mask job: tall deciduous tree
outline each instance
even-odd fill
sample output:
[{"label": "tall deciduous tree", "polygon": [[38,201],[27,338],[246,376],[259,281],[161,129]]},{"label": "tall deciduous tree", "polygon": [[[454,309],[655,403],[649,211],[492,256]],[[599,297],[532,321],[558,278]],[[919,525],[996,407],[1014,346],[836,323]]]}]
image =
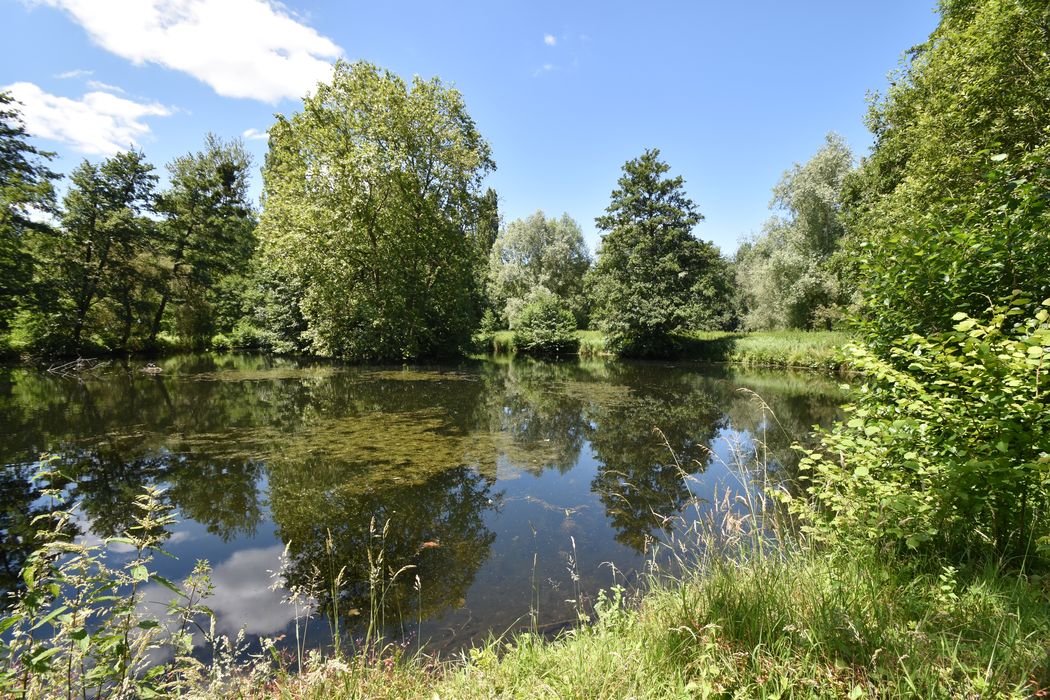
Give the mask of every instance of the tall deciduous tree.
[{"label": "tall deciduous tree", "polygon": [[559,219],[547,218],[541,210],[531,216],[511,222],[497,237],[491,249],[486,287],[490,303],[501,314],[503,323],[512,323],[516,310],[521,308],[530,292],[541,287],[558,296],[573,313],[579,326],[586,322],[587,312],[584,290],[584,276],[592,264],[579,225],[566,213]]},{"label": "tall deciduous tree", "polygon": [[875,147],[847,188],[850,238],[862,263],[861,287],[865,294],[865,315],[875,336],[889,340],[913,332],[923,334],[951,330],[957,311],[979,316],[990,303],[1018,289],[1038,300],[1050,295],[1050,214],[1046,194],[1050,183],[1050,6],[1044,0],[942,0],[940,23],[926,42],[914,48],[888,91],[873,102],[867,122],[875,137]]},{"label": "tall deciduous tree", "polygon": [[33,268],[33,261],[27,239],[31,232],[47,228],[33,212],[48,214],[54,211],[54,193],[52,182],[59,176],[47,167],[47,162],[53,155],[39,150],[30,143],[15,102],[9,93],[0,92],[0,332],[8,328],[13,313],[29,291]]},{"label": "tall deciduous tree", "polygon": [[476,287],[477,247],[472,236],[477,227],[481,178],[493,168],[489,148],[467,113],[461,94],[439,81],[415,78],[410,85],[397,76],[368,63],[337,63],[332,80],[306,99],[303,111],[289,118],[279,117],[270,131],[270,149],[264,169],[264,210],[258,230],[269,264],[283,266],[303,284],[302,310],[308,324],[306,335],[315,352],[356,360],[408,358],[457,349],[468,340],[478,314],[480,295]]},{"label": "tall deciduous tree", "polygon": [[774,189],[770,207],[781,212],[768,220],[760,237],[741,246],[736,255],[736,275],[745,326],[750,329],[827,327],[842,316],[852,293],[850,282],[840,274],[843,261],[837,255],[845,229],[842,219],[840,198],[844,180],[851,171],[853,162],[851,151],[841,137],[829,133],[823,147],[804,165],[797,164],[784,174]]},{"label": "tall deciduous tree", "polygon": [[214,135],[208,135],[203,150],[177,158],[169,164],[170,187],[158,197],[158,209],[166,218],[160,229],[163,268],[158,289],[160,296],[150,325],[149,342],[155,341],[172,297],[182,304],[190,305],[212,290],[224,276],[246,269],[254,248],[255,215],[248,194],[248,179],[252,160],[240,141],[225,143]]},{"label": "tall deciduous tree", "polygon": [[687,197],[682,176],[667,177],[670,167],[659,158],[659,150],[653,149],[626,163],[605,214],[596,218],[597,226],[604,232],[594,273],[596,315],[615,349],[629,353],[659,352],[667,347],[674,332],[711,323],[716,310],[725,304],[728,294],[725,264],[714,245],[694,238],[691,231],[703,218],[693,201]]}]

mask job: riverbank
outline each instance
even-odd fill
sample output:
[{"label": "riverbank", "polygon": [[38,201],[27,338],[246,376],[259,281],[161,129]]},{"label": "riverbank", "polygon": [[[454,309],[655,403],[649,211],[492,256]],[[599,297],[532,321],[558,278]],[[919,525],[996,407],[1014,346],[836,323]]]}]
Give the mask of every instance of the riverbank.
[{"label": "riverbank", "polygon": [[460,660],[444,662],[412,656],[393,646],[369,658],[314,659],[302,673],[284,672],[265,682],[241,680],[212,693],[212,697],[369,698],[447,698],[502,697],[556,698],[815,697],[840,698],[891,697],[1041,697],[1050,685],[1050,598],[1045,580],[989,567],[963,573],[934,561],[905,564],[874,555],[846,556],[799,550],[782,555],[743,556],[715,561],[683,580],[662,584],[632,602],[616,588],[595,603],[596,620],[551,641],[528,634],[509,641],[495,640],[466,652]]},{"label": "riverbank", "polygon": [[[709,331],[676,335],[679,348],[676,359],[722,364],[734,364],[743,366],[812,369],[831,371],[844,371],[849,368],[841,348],[852,339],[848,333],[825,331],[768,331],[749,333]],[[604,335],[598,331],[577,331],[580,356],[593,356],[610,355]],[[512,354],[516,352],[513,331],[504,330],[493,333],[487,343],[487,349],[494,354]]]}]

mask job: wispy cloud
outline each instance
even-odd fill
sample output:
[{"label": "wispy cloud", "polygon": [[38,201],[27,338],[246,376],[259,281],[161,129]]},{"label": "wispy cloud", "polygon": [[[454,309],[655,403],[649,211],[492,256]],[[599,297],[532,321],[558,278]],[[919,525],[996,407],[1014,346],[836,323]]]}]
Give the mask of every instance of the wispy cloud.
[{"label": "wispy cloud", "polygon": [[184,72],[207,84],[218,94],[229,97],[249,98],[271,103],[287,98],[298,98],[314,88],[318,81],[330,79],[333,61],[344,53],[338,45],[294,17],[276,0],[59,0],[39,0],[45,4],[64,10],[103,48],[138,65],[149,63]]},{"label": "wispy cloud", "polygon": [[249,140],[264,140],[268,139],[268,132],[263,130],[259,130],[255,128],[250,128],[242,132],[242,138]]},{"label": "wispy cloud", "polygon": [[79,69],[72,70],[57,74],[53,77],[57,79],[70,79],[84,77],[92,75],[94,72],[93,70]]},{"label": "wispy cloud", "polygon": [[116,93],[125,94],[125,90],[117,86],[100,81],[94,80],[90,80],[86,83],[89,88],[96,90],[108,91]]},{"label": "wispy cloud", "polygon": [[557,43],[557,39],[554,35],[550,34],[544,34],[544,43],[548,46],[555,46]]},{"label": "wispy cloud", "polygon": [[78,100],[51,94],[32,83],[20,82],[2,88],[22,103],[21,112],[28,131],[34,136],[66,143],[85,154],[110,155],[132,146],[139,146],[142,140],[152,133],[144,118],[170,116],[174,110],[159,103],[141,103],[101,91],[89,92]]}]

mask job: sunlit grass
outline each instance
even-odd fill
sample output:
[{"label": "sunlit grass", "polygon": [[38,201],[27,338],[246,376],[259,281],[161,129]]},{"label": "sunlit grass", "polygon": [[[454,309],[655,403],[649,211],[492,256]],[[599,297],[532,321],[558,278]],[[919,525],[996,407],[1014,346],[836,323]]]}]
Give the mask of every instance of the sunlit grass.
[{"label": "sunlit grass", "polygon": [[[766,331],[750,333],[707,331],[678,335],[679,348],[676,353],[678,359],[717,363],[727,363],[757,367],[778,367],[841,370],[847,369],[841,349],[852,338],[848,333],[828,331]],[[576,331],[580,342],[579,352],[580,356],[594,356],[610,354],[605,336],[598,330]],[[495,354],[514,354],[513,331],[498,331],[492,334],[488,350]]]}]

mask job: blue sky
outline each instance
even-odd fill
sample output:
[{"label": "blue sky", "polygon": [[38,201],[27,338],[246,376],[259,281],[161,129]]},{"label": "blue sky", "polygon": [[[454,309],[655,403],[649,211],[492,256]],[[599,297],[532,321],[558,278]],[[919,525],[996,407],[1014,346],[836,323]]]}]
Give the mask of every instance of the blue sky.
[{"label": "blue sky", "polygon": [[498,191],[505,222],[541,209],[554,216],[566,211],[580,222],[593,249],[598,239],[592,220],[605,208],[623,162],[650,147],[658,147],[706,218],[694,232],[730,253],[768,217],[769,190],[785,169],[813,154],[829,130],[842,134],[860,156],[867,152],[871,139],[863,124],[866,92],[883,88],[905,49],[924,40],[937,23],[933,0],[684,2],[548,2],[500,0],[469,2],[374,2],[229,0],[0,0],[0,21],[6,40],[0,44],[0,87],[9,87],[25,104],[26,123],[44,147],[60,152],[55,168],[66,173],[82,158],[95,159],[134,143],[160,168],[173,157],[198,148],[209,130],[226,138],[243,136],[260,166],[266,149],[265,132],[275,112],[294,113],[301,96],[337,57],[369,60],[403,75],[439,76],[463,92],[471,114],[492,147],[498,169],[487,182]]}]

